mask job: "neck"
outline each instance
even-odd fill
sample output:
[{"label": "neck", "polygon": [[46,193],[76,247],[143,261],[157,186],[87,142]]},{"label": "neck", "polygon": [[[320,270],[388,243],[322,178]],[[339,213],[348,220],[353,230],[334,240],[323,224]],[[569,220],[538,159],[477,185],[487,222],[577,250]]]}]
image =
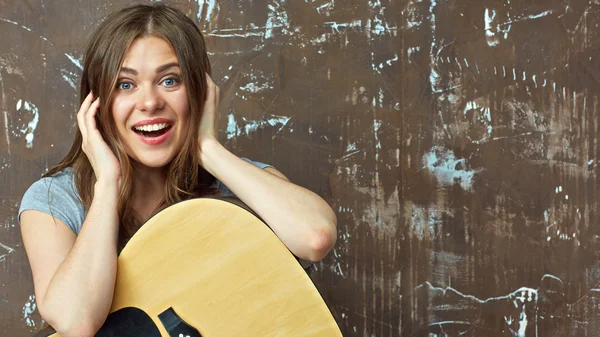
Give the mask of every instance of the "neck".
[{"label": "neck", "polygon": [[134,181],[133,181],[135,190],[142,192],[150,192],[156,190],[162,193],[163,191],[166,180],[167,168],[165,167],[155,168],[147,167],[138,163],[133,163],[134,177]]},{"label": "neck", "polygon": [[164,188],[166,181],[167,167],[155,168],[151,168],[134,162],[133,165],[133,208],[141,216],[143,221],[154,212],[164,198]]}]

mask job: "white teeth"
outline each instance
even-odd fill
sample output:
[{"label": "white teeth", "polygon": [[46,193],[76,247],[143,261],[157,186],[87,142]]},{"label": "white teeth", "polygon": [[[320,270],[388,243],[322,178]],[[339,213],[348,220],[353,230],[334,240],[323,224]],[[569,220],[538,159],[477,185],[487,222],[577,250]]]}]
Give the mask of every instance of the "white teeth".
[{"label": "white teeth", "polygon": [[155,131],[163,129],[167,127],[167,123],[160,123],[158,124],[154,124],[139,126],[135,127],[135,130],[140,131],[144,131],[148,132],[151,131]]}]

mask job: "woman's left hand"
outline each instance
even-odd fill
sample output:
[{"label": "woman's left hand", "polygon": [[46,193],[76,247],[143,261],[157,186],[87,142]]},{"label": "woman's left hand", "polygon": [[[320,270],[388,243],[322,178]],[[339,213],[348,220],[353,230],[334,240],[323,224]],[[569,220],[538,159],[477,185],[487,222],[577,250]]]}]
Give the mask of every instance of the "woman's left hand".
[{"label": "woman's left hand", "polygon": [[219,88],[212,80],[210,76],[206,73],[207,89],[207,93],[206,98],[201,116],[198,138],[198,143],[200,155],[205,145],[211,142],[217,141],[217,133],[216,131],[218,123]]}]

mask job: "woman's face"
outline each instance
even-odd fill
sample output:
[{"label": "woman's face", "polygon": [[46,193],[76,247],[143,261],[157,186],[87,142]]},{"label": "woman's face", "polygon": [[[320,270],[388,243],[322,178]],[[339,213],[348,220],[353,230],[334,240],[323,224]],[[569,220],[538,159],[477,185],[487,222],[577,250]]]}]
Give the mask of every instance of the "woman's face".
[{"label": "woman's face", "polygon": [[190,116],[187,90],[183,81],[180,67],[175,52],[168,42],[161,38],[152,36],[136,38],[124,56],[124,60],[118,76],[117,85],[112,106],[112,113],[120,139],[128,155],[134,160],[148,167],[156,168],[165,166],[172,160],[182,147],[188,132]]}]

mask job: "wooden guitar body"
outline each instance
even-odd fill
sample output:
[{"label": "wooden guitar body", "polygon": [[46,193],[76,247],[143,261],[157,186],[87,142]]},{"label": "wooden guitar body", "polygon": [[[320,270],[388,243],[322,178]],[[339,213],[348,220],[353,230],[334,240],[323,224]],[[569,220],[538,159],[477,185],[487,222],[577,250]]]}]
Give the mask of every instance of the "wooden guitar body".
[{"label": "wooden guitar body", "polygon": [[[153,216],[130,240],[118,258],[118,272],[111,313],[96,337],[219,337],[250,336],[273,337],[334,337],[342,336],[332,315],[307,274],[287,248],[267,226],[245,209],[225,201],[213,199],[194,199],[173,205]],[[59,337],[54,332],[51,337]]]}]

